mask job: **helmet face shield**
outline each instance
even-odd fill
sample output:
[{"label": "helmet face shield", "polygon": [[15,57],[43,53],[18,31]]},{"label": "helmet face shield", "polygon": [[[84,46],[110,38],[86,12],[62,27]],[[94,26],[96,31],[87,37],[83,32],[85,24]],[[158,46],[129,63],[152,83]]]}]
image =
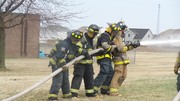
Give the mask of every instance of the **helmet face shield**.
[{"label": "helmet face shield", "polygon": [[89,27],[88,32],[95,33],[95,34],[99,33],[99,30],[90,28]]},{"label": "helmet face shield", "polygon": [[81,40],[82,39],[76,39],[78,38],[71,37],[72,44],[75,44]]},{"label": "helmet face shield", "polygon": [[98,26],[95,24],[91,24],[87,29],[88,32],[93,34],[93,36],[96,36],[99,32],[99,28],[100,30],[99,26]]}]

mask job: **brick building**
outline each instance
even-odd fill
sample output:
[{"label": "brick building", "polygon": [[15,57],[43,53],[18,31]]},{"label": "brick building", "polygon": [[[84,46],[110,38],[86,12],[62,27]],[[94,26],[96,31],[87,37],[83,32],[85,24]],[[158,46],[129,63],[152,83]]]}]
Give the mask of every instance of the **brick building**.
[{"label": "brick building", "polygon": [[[5,47],[5,56],[8,57],[33,57],[31,58],[38,57],[39,55],[39,42],[40,24],[40,17],[41,16],[37,15],[28,14],[24,20],[22,24],[16,26],[9,29],[6,29],[5,32],[6,36],[5,41],[6,46]],[[17,19],[13,21],[20,20],[21,19]]]}]

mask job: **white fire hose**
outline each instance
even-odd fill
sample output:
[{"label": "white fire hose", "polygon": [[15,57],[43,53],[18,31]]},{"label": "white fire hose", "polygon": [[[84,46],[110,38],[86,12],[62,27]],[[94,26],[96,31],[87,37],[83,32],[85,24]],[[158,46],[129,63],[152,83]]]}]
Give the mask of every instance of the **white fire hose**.
[{"label": "white fire hose", "polygon": [[175,97],[174,97],[173,101],[179,101],[180,97],[180,93],[179,91]]},{"label": "white fire hose", "polygon": [[[62,68],[60,68],[58,69],[46,77],[35,84],[21,92],[13,96],[3,100],[1,101],[12,101],[23,95],[24,95],[29,92],[33,90],[43,84],[47,81],[53,77],[57,74],[61,72],[62,70]],[[78,61],[84,58],[85,56],[82,55],[74,59],[65,65],[66,66],[68,67],[77,61]],[[96,53],[100,51],[100,50],[104,50],[102,48],[98,48],[98,49],[93,50],[89,52],[89,55],[95,54]]]}]

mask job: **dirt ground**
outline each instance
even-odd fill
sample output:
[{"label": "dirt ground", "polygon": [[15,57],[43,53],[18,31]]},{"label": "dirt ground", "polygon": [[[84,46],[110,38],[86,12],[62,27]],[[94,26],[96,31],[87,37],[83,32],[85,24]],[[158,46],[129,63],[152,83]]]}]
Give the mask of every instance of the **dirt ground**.
[{"label": "dirt ground", "polygon": [[[129,64],[128,67],[128,75],[120,91],[123,96],[125,97],[121,97],[121,101],[148,101],[152,100],[157,101],[169,101],[173,99],[173,98],[176,94],[175,81],[176,83],[176,76],[173,72],[173,67],[176,59],[177,53],[177,51],[173,52],[148,52],[136,51],[135,57],[136,55],[135,61],[133,64]],[[6,65],[9,70],[10,68],[10,71],[5,71],[7,72],[1,71],[0,74],[0,100],[7,98],[16,94],[28,88],[42,79],[46,77],[51,73],[51,68],[47,67],[48,63],[48,59],[44,59],[16,58],[9,58],[7,59],[6,60]],[[51,79],[47,81],[47,82],[36,89],[25,95],[17,99],[16,101],[46,101],[48,93],[51,83]],[[82,82],[80,93],[81,91],[80,96],[84,96],[78,101],[89,101],[92,99],[85,99],[84,94],[84,87]],[[98,74],[99,70],[99,66],[96,64],[94,64],[95,77]],[[159,95],[158,91],[155,91],[149,92],[153,89],[159,90],[161,91],[160,92],[164,91],[162,89],[166,89],[164,94],[163,92],[163,95]],[[168,88],[168,85],[165,85],[165,87],[161,89],[160,89],[161,87],[161,83],[167,83],[169,84],[171,88]],[[70,80],[71,82],[73,68],[71,66],[70,69]],[[107,97],[108,96],[104,97],[99,100],[93,100],[96,101],[106,101]],[[152,85],[160,85],[160,87],[155,88],[155,86],[150,87],[152,82]],[[108,100],[116,101],[120,101],[118,100],[114,100],[114,98],[108,98]],[[148,87],[143,86],[146,84],[149,84]],[[141,89],[142,88],[147,90],[143,90],[140,94]],[[149,96],[150,93],[150,97],[142,97],[146,95]],[[131,88],[133,89],[128,89]]]}]

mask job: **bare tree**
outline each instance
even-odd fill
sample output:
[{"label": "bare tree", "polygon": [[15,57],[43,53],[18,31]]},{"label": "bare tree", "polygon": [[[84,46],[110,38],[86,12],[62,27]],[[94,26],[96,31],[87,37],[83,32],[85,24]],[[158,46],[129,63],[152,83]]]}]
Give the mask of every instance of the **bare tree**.
[{"label": "bare tree", "polygon": [[[63,0],[0,0],[0,70],[2,70],[6,69],[5,62],[5,31],[6,29],[14,27],[23,23],[24,20],[28,14],[37,14],[41,16],[40,20],[42,24],[55,24],[70,23],[68,22],[74,19],[72,18],[78,18],[77,15],[81,13],[79,12],[72,11],[68,8],[71,8],[77,6],[73,1]],[[36,20],[38,19],[34,19],[32,20]]]}]

